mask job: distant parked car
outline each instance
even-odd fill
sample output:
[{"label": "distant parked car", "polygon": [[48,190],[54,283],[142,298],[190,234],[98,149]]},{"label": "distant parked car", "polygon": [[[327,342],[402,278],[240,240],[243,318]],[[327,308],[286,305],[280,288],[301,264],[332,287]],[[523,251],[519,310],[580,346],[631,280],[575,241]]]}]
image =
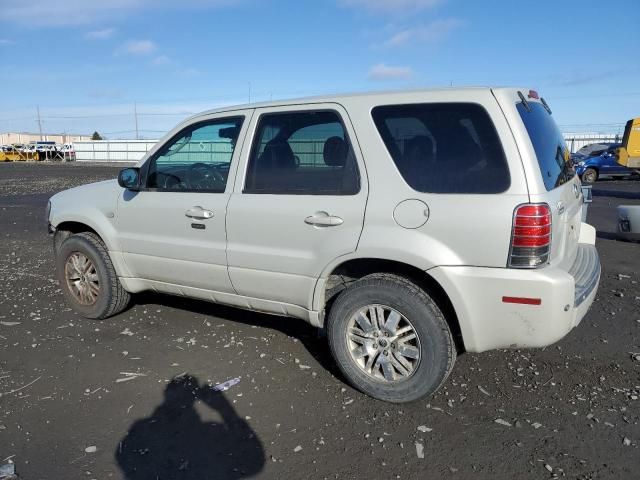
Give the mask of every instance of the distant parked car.
[{"label": "distant parked car", "polygon": [[61,157],[57,148],[55,144],[35,144],[35,151],[39,153],[39,160],[53,160],[60,159]]},{"label": "distant parked car", "polygon": [[576,163],[589,157],[595,156],[599,155],[611,147],[615,145],[620,147],[620,144],[614,143],[593,143],[584,146],[571,155],[572,162]]},{"label": "distant parked car", "polygon": [[64,161],[75,161],[76,153],[75,155],[75,150],[72,143],[66,143],[61,146],[61,147],[59,151]]},{"label": "distant parked car", "polygon": [[589,156],[577,162],[575,166],[576,172],[581,178],[583,183],[590,184],[596,182],[598,178],[605,177],[626,177],[637,173],[636,170],[628,168],[617,163],[616,151],[621,145],[620,144],[612,144],[605,150],[593,156]]}]

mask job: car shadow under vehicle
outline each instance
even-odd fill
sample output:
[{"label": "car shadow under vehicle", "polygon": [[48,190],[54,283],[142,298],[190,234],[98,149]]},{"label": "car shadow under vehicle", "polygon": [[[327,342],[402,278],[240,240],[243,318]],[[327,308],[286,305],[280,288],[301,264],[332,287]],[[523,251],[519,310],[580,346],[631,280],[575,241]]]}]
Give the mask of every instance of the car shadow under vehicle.
[{"label": "car shadow under vehicle", "polygon": [[[195,377],[184,375],[175,378],[166,386],[163,401],[149,417],[138,420],[131,426],[126,435],[119,443],[115,452],[115,458],[125,480],[165,480],[178,478],[186,480],[219,479],[239,479],[256,475],[264,468],[265,455],[262,443],[247,422],[238,416],[235,410],[224,394],[206,385],[201,386]],[[217,413],[222,421],[210,422],[202,421],[195,408],[198,401]]]},{"label": "car shadow under vehicle", "polygon": [[246,310],[218,304],[201,300],[149,292],[143,292],[133,296],[131,305],[158,305],[188,311],[193,313],[215,317],[247,325],[276,330],[288,336],[298,339],[319,364],[326,370],[342,382],[347,383],[334,361],[329,350],[327,341],[324,337],[324,331],[316,328],[299,319],[285,317]]}]

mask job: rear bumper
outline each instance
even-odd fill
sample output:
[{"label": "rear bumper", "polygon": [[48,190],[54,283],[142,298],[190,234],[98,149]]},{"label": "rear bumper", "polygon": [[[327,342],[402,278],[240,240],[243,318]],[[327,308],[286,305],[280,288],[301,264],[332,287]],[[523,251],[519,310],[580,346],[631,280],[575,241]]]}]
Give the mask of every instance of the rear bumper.
[{"label": "rear bumper", "polygon": [[[538,270],[521,270],[502,268],[462,267],[438,267],[428,271],[448,293],[459,320],[465,347],[469,352],[478,352],[499,348],[520,348],[548,346],[563,338],[569,331],[580,323],[590,307],[596,295],[601,269],[597,252],[593,243],[580,243],[576,259],[568,271],[551,266]],[[504,303],[503,297],[519,297],[541,299],[540,305]]]}]

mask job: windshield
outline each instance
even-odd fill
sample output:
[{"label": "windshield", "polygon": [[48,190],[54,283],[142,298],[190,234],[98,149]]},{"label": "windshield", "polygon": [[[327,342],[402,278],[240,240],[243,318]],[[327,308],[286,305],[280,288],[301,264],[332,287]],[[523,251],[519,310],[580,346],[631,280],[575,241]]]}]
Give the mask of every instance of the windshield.
[{"label": "windshield", "polygon": [[569,181],[575,174],[564,138],[551,115],[540,102],[528,102],[528,108],[522,103],[517,104],[517,108],[533,145],[546,189],[549,191]]}]

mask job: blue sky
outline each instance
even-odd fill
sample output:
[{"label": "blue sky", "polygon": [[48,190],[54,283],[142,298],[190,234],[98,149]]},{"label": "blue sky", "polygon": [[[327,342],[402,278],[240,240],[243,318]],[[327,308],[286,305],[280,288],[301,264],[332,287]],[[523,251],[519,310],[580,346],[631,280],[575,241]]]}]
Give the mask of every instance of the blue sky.
[{"label": "blue sky", "polygon": [[0,0],[0,84],[3,90],[0,105],[0,131],[37,131],[36,106],[40,107],[44,131],[84,133],[97,130],[112,138],[134,137],[134,102],[137,106],[141,136],[155,139],[189,114],[229,103],[252,101],[340,92],[462,85],[514,85],[535,87],[547,99],[562,130],[616,132],[627,119],[640,115],[640,63],[638,57],[640,5],[639,0],[566,1],[373,0]]}]

